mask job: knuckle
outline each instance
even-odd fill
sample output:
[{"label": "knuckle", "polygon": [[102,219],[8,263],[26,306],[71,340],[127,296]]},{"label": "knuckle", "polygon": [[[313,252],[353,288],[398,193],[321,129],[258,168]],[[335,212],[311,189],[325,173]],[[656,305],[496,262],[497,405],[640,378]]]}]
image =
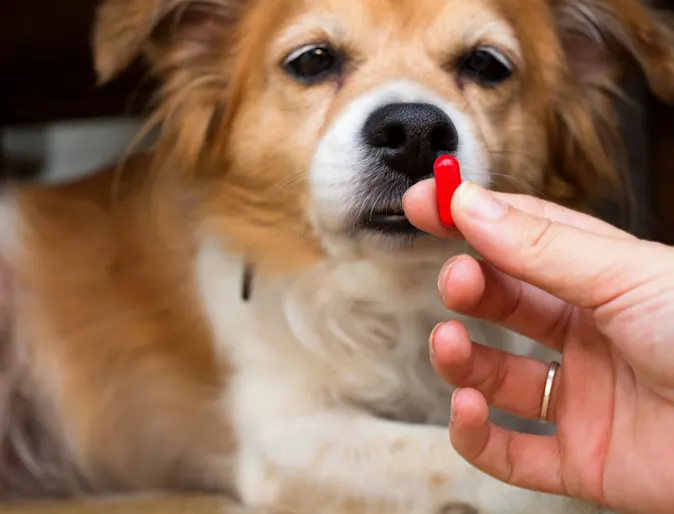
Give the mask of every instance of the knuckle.
[{"label": "knuckle", "polygon": [[508,435],[505,445],[505,451],[502,475],[502,481],[511,485],[515,485],[516,474],[515,476],[516,467],[515,464],[518,460],[519,456],[519,452],[516,446],[516,441],[514,437]]},{"label": "knuckle", "polygon": [[509,289],[511,294],[504,295],[503,304],[500,310],[497,314],[495,322],[506,324],[516,316],[521,308],[523,297],[523,290],[522,283],[518,281],[512,281]]},{"label": "knuckle", "polygon": [[508,376],[508,368],[505,358],[500,354],[495,360],[492,371],[484,380],[481,389],[484,396],[488,403],[492,403],[497,395],[503,390]]},{"label": "knuckle", "polygon": [[540,259],[550,251],[550,247],[554,241],[555,223],[548,219],[541,219],[524,230],[522,236],[522,242],[520,246],[519,253],[520,263],[528,270],[536,266]]}]

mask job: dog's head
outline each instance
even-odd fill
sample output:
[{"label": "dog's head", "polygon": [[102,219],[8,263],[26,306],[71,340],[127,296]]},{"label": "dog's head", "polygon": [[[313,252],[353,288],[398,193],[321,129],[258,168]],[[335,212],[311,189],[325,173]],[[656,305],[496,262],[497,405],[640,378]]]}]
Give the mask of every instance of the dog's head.
[{"label": "dog's head", "polygon": [[653,92],[668,101],[674,94],[674,38],[665,15],[633,0],[281,0],[105,0],[100,10],[95,39],[97,69],[106,82],[143,52],[162,83],[155,118],[164,127],[157,151],[164,165],[179,168],[189,183],[200,185],[201,205],[212,222],[254,259],[285,263],[326,254],[345,258],[422,256],[439,243],[414,232],[401,213],[401,197],[412,184],[432,175],[432,163],[440,153],[453,153],[461,163],[463,177],[493,188],[538,194],[564,203],[582,206],[619,182],[615,162],[620,149],[614,103],[622,76],[635,64],[642,69]]}]

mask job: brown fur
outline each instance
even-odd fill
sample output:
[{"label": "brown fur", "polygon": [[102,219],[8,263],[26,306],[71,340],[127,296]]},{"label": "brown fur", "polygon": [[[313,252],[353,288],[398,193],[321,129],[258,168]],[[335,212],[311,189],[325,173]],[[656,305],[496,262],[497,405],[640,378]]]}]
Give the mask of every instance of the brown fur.
[{"label": "brown fur", "polygon": [[[132,489],[143,483],[145,488],[182,487],[208,487],[211,474],[216,464],[214,455],[228,455],[232,443],[216,414],[219,390],[225,386],[223,370],[216,369],[209,334],[198,308],[188,266],[194,252],[190,200],[176,198],[164,184],[133,172],[146,169],[147,159],[132,164],[113,189],[114,169],[56,189],[27,188],[19,199],[24,218],[20,228],[24,250],[15,256],[21,267],[14,268],[15,288],[22,290],[14,299],[15,344],[22,345],[17,360],[25,363],[31,385],[28,391],[34,401],[45,402],[48,422],[56,437],[68,447],[92,490],[102,491]],[[53,250],[35,252],[36,247]]]},{"label": "brown fur", "polygon": [[[161,125],[161,139],[151,155],[134,158],[120,170],[111,169],[70,185],[26,188],[17,193],[19,219],[13,233],[17,244],[5,245],[5,257],[13,279],[11,371],[22,371],[13,385],[21,398],[27,399],[44,432],[67,457],[54,458],[84,480],[83,490],[104,491],[167,488],[222,488],[228,483],[225,464],[237,445],[218,415],[219,392],[226,387],[227,370],[217,366],[211,339],[191,277],[197,235],[204,227],[226,235],[239,250],[270,271],[306,265],[324,253],[311,233],[306,214],[308,162],[323,131],[346,103],[368,88],[398,77],[411,76],[438,94],[463,102],[468,113],[482,122],[498,189],[529,192],[581,207],[616,184],[617,123],[612,108],[618,80],[631,62],[639,63],[655,93],[668,100],[674,95],[672,34],[661,16],[633,0],[579,1],[594,11],[608,45],[593,44],[573,16],[574,0],[482,0],[478,2],[435,0],[290,0],[267,2],[260,0],[107,0],[100,11],[95,40],[97,68],[102,81],[111,79],[143,51],[163,84],[150,122]],[[464,20],[494,12],[510,23],[523,49],[515,79],[497,90],[483,90],[472,84],[457,88],[451,59],[465,49]],[[329,12],[342,39],[338,42],[353,58],[345,81],[306,89],[285,78],[276,64],[292,47],[320,34],[296,34],[284,43],[271,43],[295,21]],[[57,488],[44,486],[42,492],[52,494]]]}]

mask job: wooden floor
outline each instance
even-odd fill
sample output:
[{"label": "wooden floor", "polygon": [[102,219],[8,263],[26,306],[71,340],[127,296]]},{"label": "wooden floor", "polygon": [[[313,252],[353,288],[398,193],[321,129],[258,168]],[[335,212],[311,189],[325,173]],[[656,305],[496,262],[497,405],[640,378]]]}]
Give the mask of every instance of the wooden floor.
[{"label": "wooden floor", "polygon": [[90,501],[75,503],[68,503],[20,504],[0,506],[0,511],[4,514],[270,514],[266,510],[242,508],[229,500],[217,497],[199,496],[186,496],[169,498],[117,499]]}]

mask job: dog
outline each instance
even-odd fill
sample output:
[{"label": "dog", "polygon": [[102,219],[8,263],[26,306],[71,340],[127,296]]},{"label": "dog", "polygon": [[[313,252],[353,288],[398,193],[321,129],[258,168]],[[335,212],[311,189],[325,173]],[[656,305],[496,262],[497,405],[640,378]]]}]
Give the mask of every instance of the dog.
[{"label": "dog", "polygon": [[[451,388],[436,376],[428,360],[427,339],[434,324],[457,315],[446,311],[436,293],[437,272],[450,256],[471,251],[461,240],[439,240],[414,230],[402,212],[402,196],[411,185],[431,176],[434,158],[450,152],[461,162],[463,178],[493,189],[533,194],[582,209],[620,188],[620,142],[615,103],[623,76],[639,67],[654,93],[667,102],[674,96],[674,45],[668,16],[636,0],[210,0],[102,0],[94,33],[95,64],[102,84],[113,79],[142,54],[161,83],[148,124],[161,130],[154,146],[116,166],[68,184],[8,186],[1,195],[0,216],[2,365],[0,492],[5,499],[187,490],[229,493],[245,505],[296,512],[384,512],[575,513],[599,511],[591,504],[515,488],[478,472],[453,451],[447,433]],[[512,351],[529,351],[530,341],[477,320],[463,319],[475,340]]]}]

